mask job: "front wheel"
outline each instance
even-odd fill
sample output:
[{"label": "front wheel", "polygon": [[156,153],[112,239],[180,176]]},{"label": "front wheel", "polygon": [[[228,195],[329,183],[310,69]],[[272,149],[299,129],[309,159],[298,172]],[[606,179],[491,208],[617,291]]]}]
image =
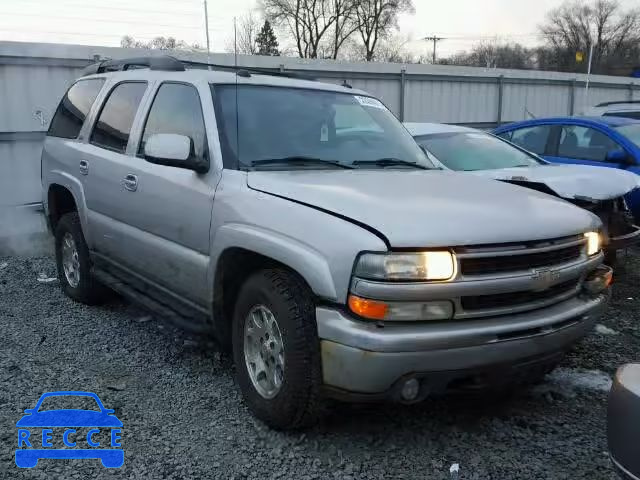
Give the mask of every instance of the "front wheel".
[{"label": "front wheel", "polygon": [[320,354],[315,317],[315,305],[309,288],[297,274],[281,269],[268,269],[256,273],[249,278],[242,287],[237,300],[233,321],[233,352],[238,382],[246,402],[253,414],[270,426],[277,429],[295,429],[314,423],[322,410],[320,387],[322,379]]}]

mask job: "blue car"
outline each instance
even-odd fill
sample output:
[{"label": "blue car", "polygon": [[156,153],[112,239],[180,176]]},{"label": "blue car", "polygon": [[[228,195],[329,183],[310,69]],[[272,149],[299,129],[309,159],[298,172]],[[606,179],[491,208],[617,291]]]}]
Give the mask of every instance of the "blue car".
[{"label": "blue car", "polygon": [[[512,123],[496,128],[493,133],[554,163],[579,164],[621,169],[640,175],[640,120],[618,117],[605,116],[601,117],[567,117],[543,118]],[[640,223],[640,191],[636,190],[624,197],[636,223]]]},{"label": "blue car", "polygon": [[[40,458],[57,459],[100,459],[104,467],[115,468],[122,466],[124,459],[124,454],[120,443],[122,422],[113,414],[114,410],[105,408],[96,393],[77,391],[59,391],[46,393],[41,396],[34,408],[25,410],[25,415],[15,424],[18,428],[18,448],[15,452],[15,463],[19,468],[34,468]],[[96,410],[78,409],[62,409],[46,410],[42,408],[42,403],[49,397],[78,397],[77,401],[91,399],[95,401]],[[97,439],[102,429],[109,429],[110,448],[104,448]],[[59,432],[65,429],[60,439],[67,448],[53,448],[54,427]],[[79,434],[74,428],[90,428],[85,435]],[[88,448],[82,448],[84,442]]]}]

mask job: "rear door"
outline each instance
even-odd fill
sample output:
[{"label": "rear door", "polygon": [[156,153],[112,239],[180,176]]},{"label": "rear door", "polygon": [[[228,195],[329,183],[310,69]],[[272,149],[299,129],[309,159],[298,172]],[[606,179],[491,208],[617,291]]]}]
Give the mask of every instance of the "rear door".
[{"label": "rear door", "polygon": [[87,219],[91,241],[90,248],[118,262],[124,261],[123,252],[126,248],[121,225],[125,214],[126,204],[122,199],[125,194],[122,182],[132,158],[127,152],[132,127],[140,105],[148,88],[147,82],[137,81],[126,81],[115,84],[106,95],[89,135],[89,142],[82,145],[82,154],[79,160],[79,167],[84,178]]},{"label": "rear door", "polygon": [[[125,162],[120,163],[116,176],[121,183],[112,197],[109,215],[114,219],[116,239],[112,250],[126,267],[143,276],[152,285],[169,294],[176,294],[181,298],[206,308],[212,288],[207,282],[207,271],[209,264],[209,235],[215,185],[216,171],[200,174],[191,170],[149,163],[144,156],[144,144],[152,134],[178,134],[190,137],[193,142],[193,155],[204,161],[209,161],[209,152],[200,92],[195,84],[166,81],[153,86],[134,127],[133,140]],[[205,85],[202,94],[211,95]]]},{"label": "rear door", "polygon": [[545,155],[546,159],[553,162],[569,164],[580,164],[614,168],[626,168],[625,164],[606,161],[608,153],[616,150],[625,150],[604,131],[587,126],[571,124],[564,124],[555,126],[554,144],[550,152]]}]

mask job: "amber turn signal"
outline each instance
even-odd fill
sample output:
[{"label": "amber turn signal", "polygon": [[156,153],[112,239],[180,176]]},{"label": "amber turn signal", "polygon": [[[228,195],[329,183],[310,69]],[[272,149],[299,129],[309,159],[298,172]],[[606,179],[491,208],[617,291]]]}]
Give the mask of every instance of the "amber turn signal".
[{"label": "amber turn signal", "polygon": [[384,320],[387,313],[388,307],[387,303],[363,298],[353,295],[349,295],[348,304],[351,311],[360,316],[366,318],[378,320]]}]

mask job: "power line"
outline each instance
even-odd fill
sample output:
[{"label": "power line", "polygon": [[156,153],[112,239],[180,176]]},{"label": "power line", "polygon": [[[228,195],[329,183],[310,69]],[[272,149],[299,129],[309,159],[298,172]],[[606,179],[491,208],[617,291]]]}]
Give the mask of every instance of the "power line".
[{"label": "power line", "polygon": [[[169,10],[159,10],[155,8],[152,10],[120,7],[104,6],[94,6],[83,3],[69,3],[63,2],[61,3],[57,3],[56,6],[67,6],[75,8],[80,8],[94,10],[107,10],[112,11],[135,12],[144,13],[148,15],[153,14],[163,14],[183,16],[194,17],[202,16],[200,12],[189,12]],[[20,5],[27,4],[30,2],[35,3],[41,3],[39,2],[33,2],[33,0],[21,0]]]},{"label": "power line", "polygon": [[[91,18],[90,22],[107,23],[129,24],[140,25],[146,25],[158,27],[164,27],[182,29],[200,30],[200,27],[193,25],[186,25],[164,24],[153,22],[148,22],[140,21],[135,19],[131,20],[122,20],[98,18]],[[76,20],[85,21],[90,20],[86,17],[78,16],[63,16],[54,15],[46,17],[49,19],[70,20]],[[35,14],[27,13],[10,13],[10,15],[26,17],[31,17],[42,18],[42,13]]]}]

